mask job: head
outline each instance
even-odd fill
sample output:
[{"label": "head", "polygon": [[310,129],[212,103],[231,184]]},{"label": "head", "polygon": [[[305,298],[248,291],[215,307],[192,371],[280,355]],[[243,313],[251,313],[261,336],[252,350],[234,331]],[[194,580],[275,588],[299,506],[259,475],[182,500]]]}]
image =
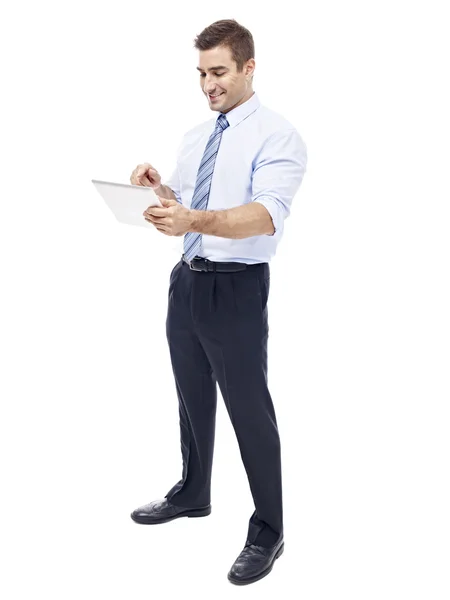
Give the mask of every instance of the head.
[{"label": "head", "polygon": [[[254,93],[252,83],[255,66],[254,53],[254,44],[252,35],[247,29],[232,19],[218,21],[204,29],[195,40],[194,47],[199,50],[199,63],[198,68],[201,88],[208,100],[211,110],[226,113],[249,99]],[[213,94],[217,98],[211,98]]]}]

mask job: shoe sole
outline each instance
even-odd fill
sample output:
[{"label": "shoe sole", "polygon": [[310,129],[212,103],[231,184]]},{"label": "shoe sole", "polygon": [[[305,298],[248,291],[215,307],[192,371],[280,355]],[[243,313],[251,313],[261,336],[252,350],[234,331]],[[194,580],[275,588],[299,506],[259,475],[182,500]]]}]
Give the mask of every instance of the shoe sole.
[{"label": "shoe sole", "polygon": [[228,580],[232,583],[236,585],[245,585],[253,583],[263,578],[269,574],[273,568],[276,558],[277,560],[284,550],[284,541],[275,555],[273,560],[269,567],[264,571],[257,575],[247,579],[243,580],[239,580],[235,579],[228,575]]},{"label": "shoe sole", "polygon": [[150,516],[148,517],[139,516],[141,517],[135,517],[131,512],[131,517],[136,523],[143,524],[159,524],[168,522],[178,518],[185,517],[191,518],[208,516],[211,512],[211,507],[206,507],[208,508],[196,509],[179,513],[173,516],[159,519],[156,519]]}]

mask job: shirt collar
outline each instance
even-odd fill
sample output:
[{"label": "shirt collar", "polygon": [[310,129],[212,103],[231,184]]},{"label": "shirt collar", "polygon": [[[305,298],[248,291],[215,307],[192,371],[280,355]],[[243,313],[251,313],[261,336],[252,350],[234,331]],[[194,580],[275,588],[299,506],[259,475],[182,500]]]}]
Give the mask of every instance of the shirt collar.
[{"label": "shirt collar", "polygon": [[260,101],[255,91],[252,96],[246,101],[233,109],[224,115],[227,119],[230,128],[237,126],[237,125],[252,113],[260,106]]}]

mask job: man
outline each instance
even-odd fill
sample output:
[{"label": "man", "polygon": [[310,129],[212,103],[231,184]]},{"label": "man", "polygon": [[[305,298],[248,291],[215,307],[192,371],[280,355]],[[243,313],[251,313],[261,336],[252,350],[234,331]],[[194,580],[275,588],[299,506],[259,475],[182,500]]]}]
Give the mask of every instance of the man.
[{"label": "man", "polygon": [[216,116],[185,133],[178,151],[177,166],[170,179],[163,185],[159,173],[148,163],[137,166],[130,178],[132,184],[150,186],[156,191],[164,207],[146,209],[143,216],[165,235],[183,236],[183,255],[170,274],[166,329],[179,403],[183,475],[162,500],[155,500],[134,510],[131,516],[138,523],[152,524],[166,522],[176,518],[208,516],[211,511],[210,494],[218,382],[236,435],[255,505],[255,512],[251,515],[245,546],[228,573],[229,580],[236,584],[251,583],[267,575],[284,549],[280,442],[274,408],[267,384],[268,301],[270,282],[269,261],[275,253],[292,200],[299,188],[306,168],[307,155],[305,143],[289,121],[261,104],[251,85],[255,66],[253,40],[250,32],[233,20],[221,20],[207,27],[194,42],[199,52],[199,72],[201,88]]}]

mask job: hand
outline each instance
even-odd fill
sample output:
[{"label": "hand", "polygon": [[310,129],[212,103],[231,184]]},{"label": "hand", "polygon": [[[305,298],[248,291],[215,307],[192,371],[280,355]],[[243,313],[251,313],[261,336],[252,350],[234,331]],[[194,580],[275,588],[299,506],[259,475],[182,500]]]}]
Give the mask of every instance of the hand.
[{"label": "hand", "polygon": [[155,190],[160,187],[161,183],[161,177],[157,170],[153,168],[150,163],[144,163],[136,167],[132,173],[130,180],[131,184],[144,186],[153,188]]},{"label": "hand", "polygon": [[168,199],[158,196],[158,197],[164,208],[156,207],[149,207],[143,214],[146,220],[154,225],[158,230],[166,235],[173,236],[181,236],[189,231],[192,223],[192,214],[190,210],[186,208],[176,201],[172,199]]}]

